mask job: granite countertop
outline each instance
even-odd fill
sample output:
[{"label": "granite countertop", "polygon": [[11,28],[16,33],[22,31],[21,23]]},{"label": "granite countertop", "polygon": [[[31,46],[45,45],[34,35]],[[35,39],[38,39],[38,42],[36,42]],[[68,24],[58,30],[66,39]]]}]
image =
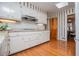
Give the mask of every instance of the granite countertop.
[{"label": "granite countertop", "polygon": [[48,30],[9,30],[9,32],[33,32],[44,31],[50,31]]}]

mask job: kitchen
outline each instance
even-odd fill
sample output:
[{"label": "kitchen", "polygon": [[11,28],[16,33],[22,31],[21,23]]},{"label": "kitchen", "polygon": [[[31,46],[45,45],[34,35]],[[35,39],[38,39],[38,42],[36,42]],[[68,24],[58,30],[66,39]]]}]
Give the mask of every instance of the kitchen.
[{"label": "kitchen", "polygon": [[[22,55],[26,55],[24,56],[30,55],[34,56],[35,53],[35,57],[36,55],[47,56],[45,55],[50,56],[50,55],[55,56],[53,55],[58,56],[63,55],[65,56],[70,55],[72,56],[77,55],[75,56],[79,55],[78,51],[79,49],[78,47],[79,43],[78,38],[79,40],[79,30],[78,23],[79,25],[78,19],[79,11],[78,13],[79,8],[77,7],[79,7],[79,3],[71,2],[62,2],[64,3],[60,2],[61,3],[57,2],[0,2],[0,55],[3,56],[8,56],[12,55],[10,56],[16,55],[14,56]],[[68,33],[69,29],[67,29],[71,27],[72,31],[73,30],[72,26],[73,26],[72,24],[70,25],[67,24],[67,19],[71,19],[67,17],[70,15],[74,15],[75,18],[72,18],[75,20],[74,27],[75,25],[74,29],[75,29],[74,33],[72,33],[73,38],[71,39],[72,38],[67,38]],[[34,53],[33,55],[29,53],[33,52]],[[24,53],[21,52],[25,51],[24,52]]]},{"label": "kitchen", "polygon": [[23,50],[26,49],[33,47],[42,43],[46,42],[50,40],[50,33],[48,25],[47,17],[47,13],[42,10],[39,6],[32,4],[34,3],[28,2],[10,2],[12,3],[6,2],[8,3],[4,2],[0,2],[0,55],[5,55],[3,56],[8,55],[10,55]]}]

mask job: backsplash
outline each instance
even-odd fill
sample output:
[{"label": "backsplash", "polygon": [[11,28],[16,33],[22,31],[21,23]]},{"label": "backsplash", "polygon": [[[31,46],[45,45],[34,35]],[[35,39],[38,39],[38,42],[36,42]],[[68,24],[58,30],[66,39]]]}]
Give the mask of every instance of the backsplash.
[{"label": "backsplash", "polygon": [[[45,26],[43,24],[41,25],[36,24],[32,23],[17,23],[11,24],[13,23],[8,23],[8,28],[12,30],[17,30],[15,29],[21,30],[19,29],[31,30],[45,30]],[[3,25],[5,23],[1,23],[0,25]]]}]

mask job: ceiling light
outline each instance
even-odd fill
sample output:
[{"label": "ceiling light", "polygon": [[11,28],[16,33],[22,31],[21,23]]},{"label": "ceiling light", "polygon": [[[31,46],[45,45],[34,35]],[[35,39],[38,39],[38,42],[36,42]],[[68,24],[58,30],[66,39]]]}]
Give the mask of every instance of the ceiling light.
[{"label": "ceiling light", "polygon": [[63,2],[56,4],[57,9],[58,8],[62,8],[66,6],[68,6],[68,2]]},{"label": "ceiling light", "polygon": [[0,22],[3,23],[16,23],[16,21],[14,20],[2,19],[0,19]]}]

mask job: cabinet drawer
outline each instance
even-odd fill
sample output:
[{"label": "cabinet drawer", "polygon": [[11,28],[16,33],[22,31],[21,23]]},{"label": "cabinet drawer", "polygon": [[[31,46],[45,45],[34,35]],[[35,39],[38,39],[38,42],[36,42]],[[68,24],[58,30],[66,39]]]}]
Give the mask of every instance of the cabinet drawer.
[{"label": "cabinet drawer", "polygon": [[19,31],[18,33],[14,32],[15,33],[9,33],[9,36],[18,36],[19,35]]},{"label": "cabinet drawer", "polygon": [[35,32],[11,32],[10,34],[9,32],[9,36],[30,36],[33,35],[31,34]]}]

